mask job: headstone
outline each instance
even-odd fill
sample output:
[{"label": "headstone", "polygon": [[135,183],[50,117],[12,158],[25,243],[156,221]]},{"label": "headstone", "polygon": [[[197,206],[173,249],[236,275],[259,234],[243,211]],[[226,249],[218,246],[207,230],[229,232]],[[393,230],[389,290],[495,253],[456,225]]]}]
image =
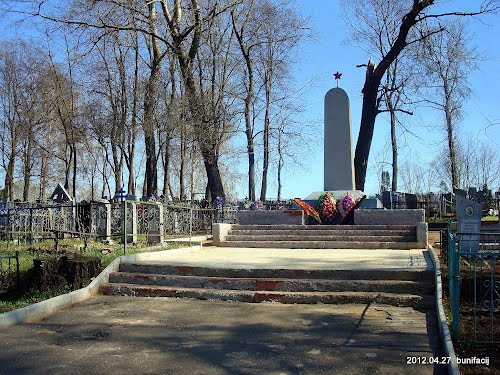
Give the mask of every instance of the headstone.
[{"label": "headstone", "polygon": [[351,119],[349,99],[347,93],[342,89],[337,87],[328,91],[325,96],[324,107],[324,191],[331,191],[339,190],[348,191],[354,190],[355,186],[354,177],[354,166],[351,146],[352,142]]},{"label": "headstone", "polygon": [[90,223],[91,233],[93,233],[97,236],[97,240],[104,241],[111,241],[111,203],[106,200],[102,200],[91,203],[90,216]]},{"label": "headstone", "polygon": [[463,252],[478,252],[480,243],[481,222],[482,212],[482,204],[475,202],[460,195],[456,195],[456,210],[458,226],[457,230],[459,237],[460,250]]},{"label": "headstone", "polygon": [[162,243],[163,239],[164,231],[164,216],[163,212],[164,208],[162,204],[158,203],[148,203],[146,206],[147,211],[148,225],[147,231],[148,235],[148,244],[155,244]]},{"label": "headstone", "polygon": [[360,209],[382,209],[384,208],[382,202],[377,198],[367,198],[362,201],[360,205]]},{"label": "headstone", "polygon": [[386,191],[382,192],[382,203],[383,207],[387,209],[391,209],[392,207],[392,196],[393,194],[389,191]]},{"label": "headstone", "polygon": [[417,209],[417,196],[414,194],[407,193],[406,195],[405,193],[405,198],[406,208],[409,209]]}]

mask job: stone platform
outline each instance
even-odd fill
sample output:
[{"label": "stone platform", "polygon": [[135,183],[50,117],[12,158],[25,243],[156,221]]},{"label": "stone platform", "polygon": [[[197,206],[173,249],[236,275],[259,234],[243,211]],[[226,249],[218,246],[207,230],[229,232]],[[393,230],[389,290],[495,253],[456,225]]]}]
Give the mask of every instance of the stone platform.
[{"label": "stone platform", "polygon": [[305,249],[312,249],[316,248],[327,249],[402,249],[423,248],[427,247],[427,233],[426,228],[414,225],[246,225],[224,224],[213,224],[213,243],[218,246],[235,247],[274,248]]}]

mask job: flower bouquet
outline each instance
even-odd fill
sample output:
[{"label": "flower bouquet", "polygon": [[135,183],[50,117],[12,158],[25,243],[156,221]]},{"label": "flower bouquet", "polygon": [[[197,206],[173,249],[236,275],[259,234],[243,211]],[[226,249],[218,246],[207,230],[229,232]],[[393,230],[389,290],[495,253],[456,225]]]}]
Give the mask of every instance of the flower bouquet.
[{"label": "flower bouquet", "polygon": [[323,224],[334,224],[338,211],[337,210],[337,203],[335,199],[331,193],[327,191],[327,193],[321,196],[318,201],[318,212],[320,217]]},{"label": "flower bouquet", "polygon": [[356,199],[352,193],[348,192],[347,192],[339,199],[337,207],[342,219],[342,223],[346,221],[346,219],[359,203],[364,199],[365,195],[363,194],[360,198]]},{"label": "flower bouquet", "polygon": [[261,203],[258,199],[257,201],[253,202],[250,207],[251,210],[263,210],[263,208],[262,201]]},{"label": "flower bouquet", "polygon": [[216,209],[222,209],[224,207],[224,203],[225,203],[223,198],[218,196],[214,199],[213,203],[213,207]]},{"label": "flower bouquet", "polygon": [[320,223],[321,223],[321,219],[317,211],[307,203],[303,201],[298,198],[294,198],[292,201],[298,205],[305,211],[306,215],[313,217],[316,220]]}]

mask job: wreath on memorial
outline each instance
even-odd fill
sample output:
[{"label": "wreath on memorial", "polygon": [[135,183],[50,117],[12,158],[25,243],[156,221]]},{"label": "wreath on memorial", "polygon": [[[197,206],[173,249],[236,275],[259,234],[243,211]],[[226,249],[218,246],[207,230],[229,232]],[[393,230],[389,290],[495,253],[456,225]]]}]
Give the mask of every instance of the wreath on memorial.
[{"label": "wreath on memorial", "polygon": [[261,201],[257,200],[258,201],[253,202],[250,207],[251,210],[263,210],[263,205]]},{"label": "wreath on memorial", "polygon": [[356,199],[352,193],[348,192],[347,192],[339,199],[337,208],[341,216],[342,220],[343,222],[366,195],[362,195],[360,198]]},{"label": "wreath on memorial", "polygon": [[303,201],[298,198],[294,198],[293,201],[295,203],[303,209],[307,215],[313,218],[320,223],[321,223],[321,219],[317,211],[311,206],[307,203]]},{"label": "wreath on memorial", "polygon": [[338,212],[337,207],[337,202],[334,197],[330,192],[328,192],[321,196],[318,200],[317,209],[320,217],[323,224],[334,224]]},{"label": "wreath on memorial", "polygon": [[225,203],[223,198],[218,196],[214,199],[213,204],[214,209],[222,209],[224,207],[224,203]]}]

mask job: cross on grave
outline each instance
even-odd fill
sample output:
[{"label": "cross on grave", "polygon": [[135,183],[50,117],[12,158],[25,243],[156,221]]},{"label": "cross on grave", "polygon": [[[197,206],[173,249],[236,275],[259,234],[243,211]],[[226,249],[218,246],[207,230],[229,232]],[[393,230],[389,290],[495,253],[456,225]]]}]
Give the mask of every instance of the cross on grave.
[{"label": "cross on grave", "polygon": [[125,201],[127,197],[126,191],[122,188],[121,189],[117,191],[114,198],[117,199],[121,200],[119,201],[121,202]]}]

